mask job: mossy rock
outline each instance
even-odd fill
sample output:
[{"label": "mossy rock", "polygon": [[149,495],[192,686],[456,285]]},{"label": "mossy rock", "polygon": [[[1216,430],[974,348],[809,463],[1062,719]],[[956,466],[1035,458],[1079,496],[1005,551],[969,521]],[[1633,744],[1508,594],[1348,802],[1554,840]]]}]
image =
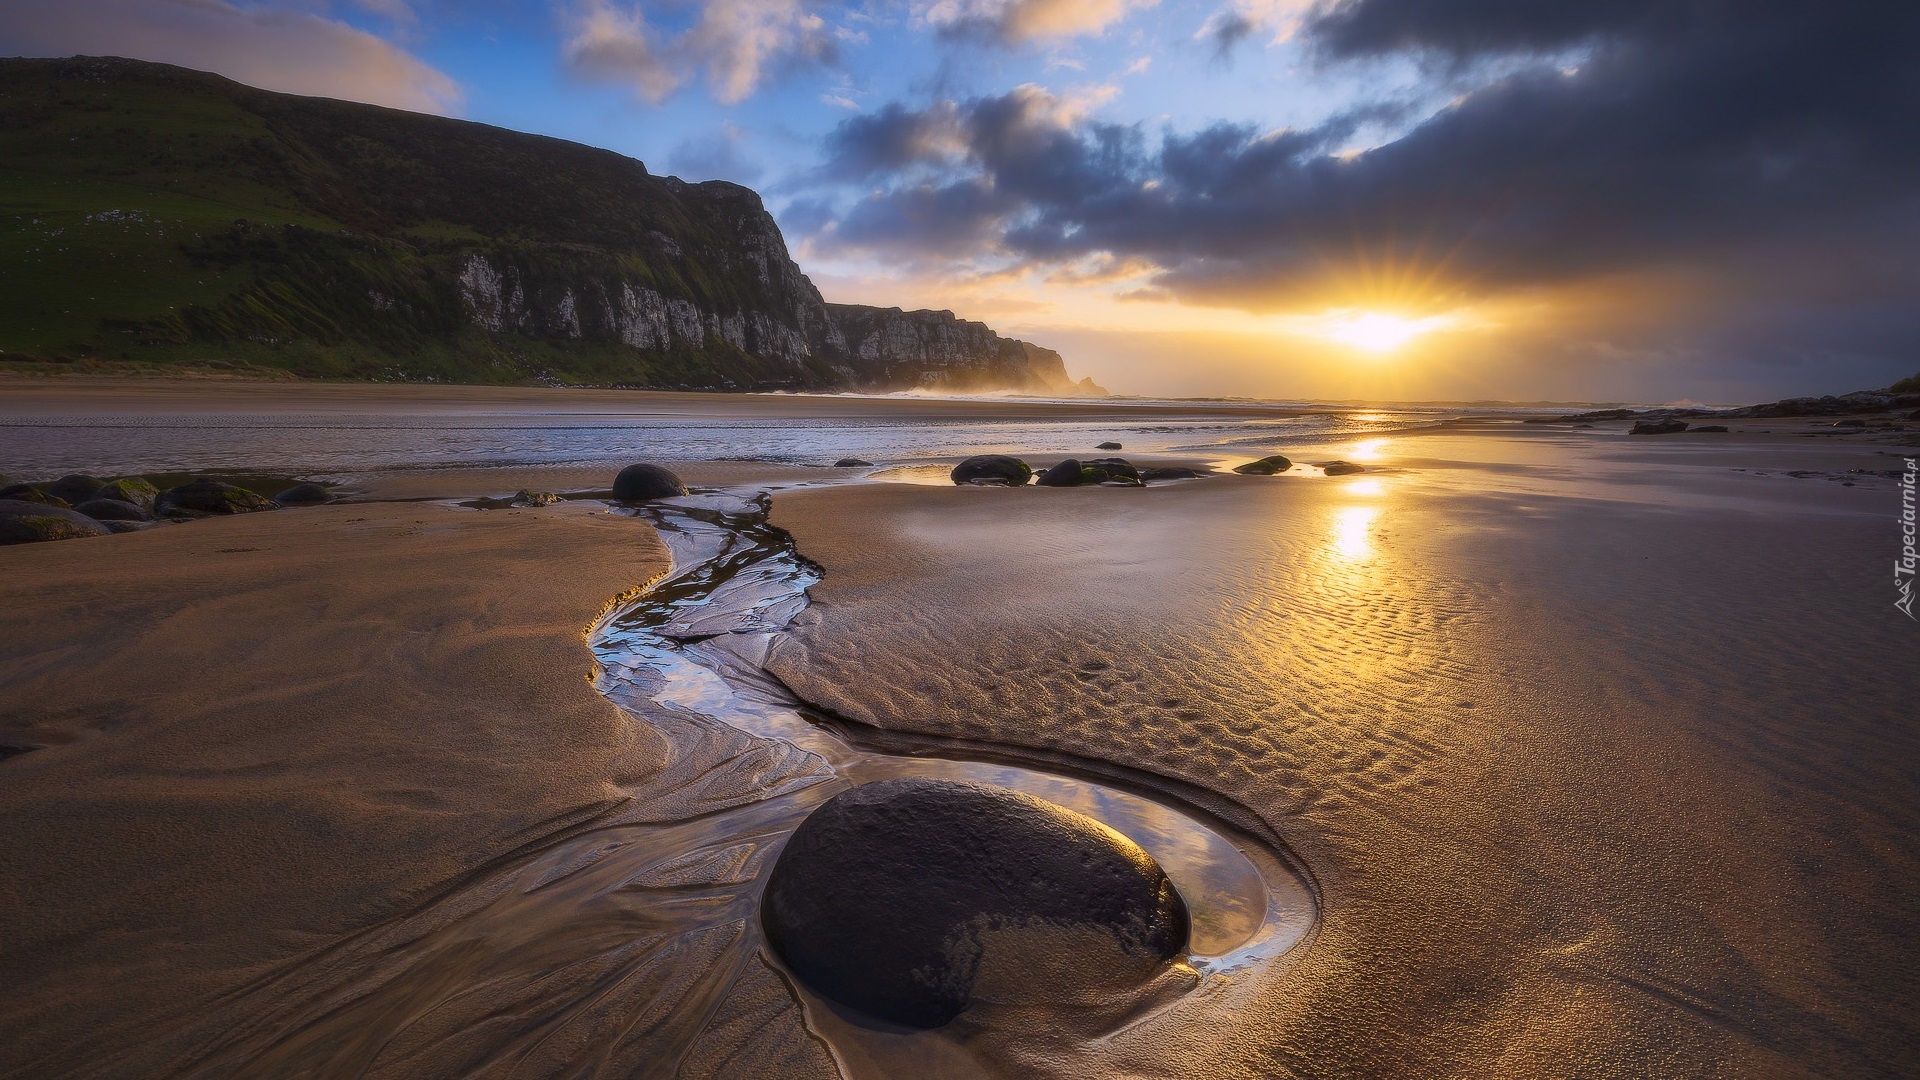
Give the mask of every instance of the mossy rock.
[{"label": "mossy rock", "polygon": [[1035,480],[1036,486],[1049,487],[1063,487],[1078,486],[1084,482],[1082,478],[1084,467],[1078,459],[1069,458],[1040,473]]},{"label": "mossy rock", "polygon": [[541,507],[555,504],[561,501],[561,497],[555,493],[535,491],[530,489],[521,489],[511,502],[515,507]]},{"label": "mossy rock", "polygon": [[113,479],[107,482],[93,495],[93,499],[110,499],[128,503],[150,510],[159,493],[159,489],[151,483],[139,477]]},{"label": "mossy rock", "polygon": [[1240,474],[1259,475],[1272,475],[1284,472],[1292,467],[1291,459],[1281,455],[1274,455],[1235,467],[1233,471]]},{"label": "mossy rock", "polygon": [[160,493],[155,502],[155,513],[160,516],[199,516],[247,513],[276,508],[272,501],[250,490],[211,479],[201,478]]},{"label": "mossy rock", "polygon": [[75,511],[43,504],[10,499],[0,501],[0,545],[30,543],[108,535],[111,531],[107,526]]},{"label": "mossy rock", "polygon": [[63,509],[70,509],[69,504],[47,492],[44,485],[34,484],[16,484],[0,490],[0,500],[8,500],[33,503]]}]

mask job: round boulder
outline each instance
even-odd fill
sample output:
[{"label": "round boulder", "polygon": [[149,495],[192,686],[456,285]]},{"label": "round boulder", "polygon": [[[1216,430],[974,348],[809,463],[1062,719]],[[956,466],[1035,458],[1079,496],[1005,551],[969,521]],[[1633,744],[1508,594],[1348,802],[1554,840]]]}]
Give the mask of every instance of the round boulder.
[{"label": "round boulder", "polygon": [[320,505],[332,501],[333,496],[325,486],[315,483],[302,483],[282,491],[275,495],[273,501],[280,506],[299,506]]},{"label": "round boulder", "polygon": [[1044,471],[1037,476],[1034,481],[1037,486],[1050,487],[1079,486],[1082,481],[1083,466],[1079,460],[1069,458]]},{"label": "round boulder", "polygon": [[99,521],[114,521],[143,522],[152,520],[152,516],[139,506],[122,500],[96,497],[80,504],[74,509],[79,513]]},{"label": "round boulder", "polygon": [[159,492],[155,485],[139,477],[116,479],[108,482],[92,495],[92,499],[110,499],[130,503],[145,509],[151,509]]},{"label": "round boulder", "polygon": [[0,501],[0,546],[106,535],[112,531],[105,525],[73,510],[35,502],[8,499]]},{"label": "round boulder", "polygon": [[614,498],[621,501],[635,502],[686,495],[689,491],[676,474],[662,467],[644,463],[627,466],[617,475],[613,484]]},{"label": "round boulder", "polygon": [[246,513],[274,508],[275,504],[263,496],[244,488],[207,478],[199,478],[160,493],[155,500],[154,512],[160,516],[193,516]]},{"label": "round boulder", "polygon": [[1272,475],[1286,471],[1291,468],[1292,462],[1286,456],[1275,455],[1234,467],[1234,472],[1244,474]]},{"label": "round boulder", "polygon": [[910,778],[880,781],[842,792],[814,811],[793,834],[769,873],[761,917],[771,945],[794,973],[816,991],[842,1004],[890,1022],[920,1029],[943,1026],[968,1006],[981,971],[1065,966],[1116,990],[1143,985],[1184,952],[1190,928],[1185,902],[1155,860],[1125,836],[1082,814],[1017,791],[980,783]]},{"label": "round boulder", "polygon": [[991,485],[1024,486],[1032,476],[1032,469],[1025,461],[1006,455],[977,455],[966,459],[954,467],[949,477],[955,485]]},{"label": "round boulder", "polygon": [[84,474],[69,474],[46,485],[45,490],[47,494],[60,499],[69,505],[75,506],[92,498],[106,483],[99,478]]}]

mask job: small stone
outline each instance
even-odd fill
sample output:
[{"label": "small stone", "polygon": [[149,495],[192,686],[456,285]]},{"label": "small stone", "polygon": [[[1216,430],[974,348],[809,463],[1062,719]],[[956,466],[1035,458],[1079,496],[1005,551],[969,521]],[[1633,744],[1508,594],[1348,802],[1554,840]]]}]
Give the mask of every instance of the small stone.
[{"label": "small stone", "polygon": [[965,459],[953,468],[949,477],[955,485],[986,485],[1023,486],[1027,484],[1032,475],[1032,469],[1025,461],[1006,455],[979,455]]},{"label": "small stone", "polygon": [[1097,449],[1104,450],[1113,450],[1115,451],[1123,449],[1122,443],[1109,441],[1097,444]]},{"label": "small stone", "polygon": [[1186,904],[1156,861],[1126,837],[1090,817],[1020,792],[981,783],[909,778],[880,781],[842,792],[819,807],[795,830],[768,876],[761,912],[769,943],[798,978],[828,998],[886,1021],[920,1029],[943,1026],[967,1007],[983,967],[1074,963],[1109,987],[1141,986],[1184,952],[1190,931]]},{"label": "small stone", "polygon": [[559,495],[549,492],[541,492],[528,489],[521,489],[512,500],[512,505],[520,507],[538,507],[556,504],[561,500]]},{"label": "small stone", "polygon": [[1183,467],[1152,467],[1140,470],[1139,477],[1143,483],[1199,478],[1201,474],[1194,469]]},{"label": "small stone", "polygon": [[1325,475],[1330,476],[1352,475],[1366,472],[1365,467],[1352,463],[1338,460],[1324,464],[1322,467]]},{"label": "small stone", "polygon": [[1628,433],[1632,435],[1657,435],[1684,432],[1688,429],[1688,423],[1676,420],[1643,420],[1635,423]]},{"label": "small stone", "polygon": [[1292,462],[1286,456],[1274,455],[1235,467],[1233,471],[1237,473],[1256,475],[1272,475],[1284,472],[1291,468]]},{"label": "small stone", "polygon": [[1726,433],[1730,430],[1725,425],[1707,425],[1705,426],[1694,427],[1690,429],[1690,433]]},{"label": "small stone", "polygon": [[835,463],[835,467],[840,468],[846,468],[869,467],[874,466],[873,462],[854,457],[841,458]]},{"label": "small stone", "polygon": [[686,495],[689,491],[677,475],[661,466],[643,463],[628,466],[617,475],[613,484],[613,493],[616,500],[635,502]]},{"label": "small stone", "polygon": [[284,490],[274,496],[274,502],[282,506],[299,506],[320,505],[332,501],[333,497],[331,493],[325,486],[315,483],[303,483]]}]

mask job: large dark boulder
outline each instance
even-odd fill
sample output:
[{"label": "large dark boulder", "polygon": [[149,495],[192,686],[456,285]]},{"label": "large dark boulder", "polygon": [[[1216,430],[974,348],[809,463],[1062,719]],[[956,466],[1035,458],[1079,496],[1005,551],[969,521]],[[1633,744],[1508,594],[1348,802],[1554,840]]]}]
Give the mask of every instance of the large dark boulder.
[{"label": "large dark boulder", "polygon": [[281,506],[302,506],[321,505],[332,501],[333,496],[325,486],[315,483],[301,483],[275,494],[273,501]]},{"label": "large dark boulder", "polygon": [[951,471],[950,478],[955,485],[980,484],[997,484],[1009,486],[1024,486],[1032,476],[1032,470],[1028,464],[1020,459],[1005,455],[978,455],[964,460]]},{"label": "large dark boulder", "polygon": [[8,545],[108,535],[111,531],[107,526],[73,510],[35,502],[8,499],[0,501],[0,545]]},{"label": "large dark boulder", "polygon": [[617,475],[613,484],[614,498],[621,501],[636,502],[687,495],[689,491],[676,474],[660,466],[642,463],[628,466]]},{"label": "large dark boulder", "polygon": [[99,478],[84,474],[69,474],[44,486],[47,494],[60,499],[72,507],[93,498],[106,482]]},{"label": "large dark boulder", "polygon": [[78,512],[97,521],[120,521],[139,522],[152,521],[152,515],[136,504],[116,499],[102,498],[94,498],[82,503],[74,509]]},{"label": "large dark boulder", "polygon": [[1656,435],[1685,432],[1689,426],[1685,421],[1666,419],[1650,419],[1636,422],[1629,431],[1629,435]]},{"label": "large dark boulder", "polygon": [[159,493],[155,501],[154,511],[157,516],[196,516],[245,513],[273,509],[276,505],[264,496],[244,488],[207,478],[199,478]]},{"label": "large dark boulder", "polygon": [[1044,471],[1037,476],[1034,481],[1037,486],[1052,487],[1079,486],[1082,482],[1083,464],[1077,459],[1069,458]]},{"label": "large dark boulder", "polygon": [[43,484],[23,484],[12,485],[0,490],[0,500],[28,502],[65,509],[71,508],[66,501],[48,494]]},{"label": "large dark boulder", "polygon": [[92,499],[110,499],[130,503],[148,510],[152,508],[159,492],[156,486],[140,477],[129,477],[109,481],[93,494]]},{"label": "large dark boulder", "polygon": [[816,809],[792,835],[768,877],[761,915],[770,943],[794,974],[828,998],[881,1019],[916,1028],[941,1027],[967,1007],[984,962],[1019,966],[1025,956],[1074,942],[1088,953],[1066,957],[1116,988],[1141,985],[1184,951],[1190,930],[1186,905],[1158,864],[1132,841],[1091,818],[1023,793],[979,783],[910,778],[875,782],[843,792]]},{"label": "large dark boulder", "polygon": [[1291,468],[1292,461],[1283,455],[1274,455],[1235,467],[1233,471],[1237,473],[1259,475],[1272,475],[1284,472]]}]

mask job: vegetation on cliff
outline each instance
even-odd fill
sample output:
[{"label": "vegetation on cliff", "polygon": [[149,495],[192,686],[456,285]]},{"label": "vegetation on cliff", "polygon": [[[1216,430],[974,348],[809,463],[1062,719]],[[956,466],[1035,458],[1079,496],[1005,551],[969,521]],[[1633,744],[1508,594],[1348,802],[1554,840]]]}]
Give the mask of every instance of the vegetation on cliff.
[{"label": "vegetation on cliff", "polygon": [[[722,182],[686,184],[611,151],[452,119],[257,90],[200,72],[122,59],[0,60],[0,295],[0,356],[10,367],[225,366],[330,378],[512,383],[534,380],[607,385],[725,389],[893,387],[887,362],[851,352],[816,289],[791,260],[776,225],[752,190]],[[1049,390],[1054,378],[1026,378],[1016,364],[1001,385]],[[943,372],[920,367],[911,384],[946,384]],[[987,331],[996,355],[1011,344]]]}]

